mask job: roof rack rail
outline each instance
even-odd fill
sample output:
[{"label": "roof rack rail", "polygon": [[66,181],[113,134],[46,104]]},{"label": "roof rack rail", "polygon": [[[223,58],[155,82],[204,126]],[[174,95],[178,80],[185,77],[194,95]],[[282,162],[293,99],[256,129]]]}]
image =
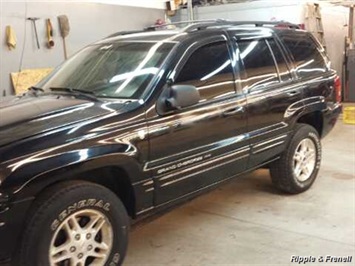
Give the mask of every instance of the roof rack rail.
[{"label": "roof rack rail", "polygon": [[169,26],[177,26],[183,24],[189,24],[182,29],[183,32],[188,32],[196,30],[200,30],[205,29],[209,27],[220,26],[233,26],[250,25],[254,25],[255,27],[270,26],[287,28],[294,29],[300,29],[299,25],[284,21],[233,21],[222,19],[211,19],[209,20],[203,20],[183,21],[174,23],[170,23],[159,25],[153,25],[144,29],[147,30],[156,30],[160,28],[169,28]]},{"label": "roof rack rail", "polygon": [[169,26],[176,26],[184,24],[189,24],[181,29],[182,32],[188,32],[205,29],[209,27],[224,26],[234,26],[249,25],[253,25],[256,27],[261,27],[270,25],[272,26],[285,28],[296,29],[300,29],[299,25],[284,21],[233,21],[222,19],[210,19],[208,20],[203,20],[183,21],[172,23],[158,25],[154,25],[147,27],[142,30],[124,31],[118,32],[105,37],[105,39],[108,38],[137,33],[141,33],[149,31],[154,31],[158,29],[169,29]]},{"label": "roof rack rail", "polygon": [[169,27],[170,26],[177,26],[183,24],[190,24],[207,23],[215,23],[221,21],[225,21],[227,20],[219,19],[207,19],[205,20],[190,20],[175,22],[162,24],[152,25],[145,28],[143,29],[148,30],[155,30],[160,28],[164,28],[164,29]]},{"label": "roof rack rail", "polygon": [[192,23],[192,24],[185,27],[184,31],[187,32],[198,30],[205,29],[209,27],[220,26],[238,26],[249,25],[257,27],[270,26],[293,29],[300,29],[299,25],[284,21],[236,21],[222,20],[218,20],[213,23],[209,22],[199,23]]}]

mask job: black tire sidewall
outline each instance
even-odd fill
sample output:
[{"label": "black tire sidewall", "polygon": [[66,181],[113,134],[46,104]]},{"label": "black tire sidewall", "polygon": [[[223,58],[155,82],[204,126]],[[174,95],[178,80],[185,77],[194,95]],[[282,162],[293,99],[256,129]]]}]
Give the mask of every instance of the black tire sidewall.
[{"label": "black tire sidewall", "polygon": [[[30,224],[31,228],[28,237],[33,238],[32,242],[26,251],[29,260],[35,263],[31,265],[41,265],[45,266],[50,265],[49,260],[49,248],[56,229],[68,216],[76,212],[88,209],[92,209],[98,211],[107,217],[112,227],[113,235],[113,242],[110,255],[105,265],[113,266],[120,265],[124,259],[128,243],[128,238],[129,224],[126,212],[120,200],[109,190],[100,186],[86,186],[63,194],[54,199],[46,206],[46,210],[39,210],[40,214],[37,213],[35,224]],[[37,253],[37,257],[32,255]]]},{"label": "black tire sidewall", "polygon": [[[320,168],[321,162],[321,144],[319,136],[316,130],[312,127],[307,125],[303,125],[295,134],[291,141],[288,151],[287,162],[288,176],[290,176],[291,182],[293,187],[296,188],[297,192],[302,192],[308,189],[314,182],[318,174]],[[316,159],[315,166],[310,177],[307,180],[303,181],[298,180],[296,176],[295,177],[293,162],[294,155],[298,146],[302,140],[309,138],[315,145]]]}]

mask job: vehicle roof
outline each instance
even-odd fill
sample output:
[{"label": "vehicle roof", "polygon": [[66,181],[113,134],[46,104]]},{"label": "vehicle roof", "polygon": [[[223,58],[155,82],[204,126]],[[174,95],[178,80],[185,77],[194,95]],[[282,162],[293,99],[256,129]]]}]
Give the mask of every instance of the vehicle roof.
[{"label": "vehicle roof", "polygon": [[[167,42],[178,43],[191,38],[196,38],[201,37],[205,35],[209,35],[212,33],[216,33],[216,34],[228,31],[253,32],[254,34],[277,33],[288,31],[288,32],[299,31],[304,31],[296,28],[284,28],[265,26],[254,26],[238,24],[235,25],[231,24],[210,24],[212,25],[206,24],[196,23],[191,25],[190,24],[190,29],[186,28],[182,29],[176,29],[170,30],[155,28],[149,28],[144,30],[138,31],[129,31],[119,32],[109,36],[95,44],[108,43],[119,42],[123,41],[132,42]],[[200,28],[199,25],[203,25]]]}]

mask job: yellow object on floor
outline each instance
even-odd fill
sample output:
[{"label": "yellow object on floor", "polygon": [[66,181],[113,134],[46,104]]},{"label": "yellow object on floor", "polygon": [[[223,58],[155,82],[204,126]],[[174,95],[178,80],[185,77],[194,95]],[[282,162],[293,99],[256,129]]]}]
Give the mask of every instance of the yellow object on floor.
[{"label": "yellow object on floor", "polygon": [[12,27],[8,25],[7,27],[6,25],[6,43],[10,51],[11,50],[16,48],[17,40],[15,32]]},{"label": "yellow object on floor", "polygon": [[344,107],[343,110],[343,119],[344,123],[351,124],[355,124],[355,107],[351,106],[352,107]]},{"label": "yellow object on floor", "polygon": [[35,85],[41,80],[49,74],[53,69],[54,68],[44,68],[40,69],[29,69],[23,70],[20,72],[13,73],[9,74],[11,75],[12,82],[15,92],[16,95],[21,94],[27,91],[28,88]]}]

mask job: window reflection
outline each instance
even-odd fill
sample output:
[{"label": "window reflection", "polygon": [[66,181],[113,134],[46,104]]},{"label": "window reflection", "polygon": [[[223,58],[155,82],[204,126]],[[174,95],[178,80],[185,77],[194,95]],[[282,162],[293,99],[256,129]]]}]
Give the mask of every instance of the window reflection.
[{"label": "window reflection", "polygon": [[235,93],[233,78],[232,64],[226,42],[222,41],[206,45],[196,50],[189,58],[178,75],[175,81],[176,84],[187,84],[196,86],[199,91],[201,98],[201,102],[228,95],[230,92]]},{"label": "window reflection", "polygon": [[37,86],[47,89],[54,87],[66,87],[84,90],[92,92],[99,96],[105,97],[132,98],[136,99],[140,97],[153,77],[157,74],[163,61],[171,50],[174,44],[162,42],[128,42],[124,41],[110,44],[102,44],[90,46],[84,49],[66,62],[60,67],[48,78],[42,82]]},{"label": "window reflection", "polygon": [[291,36],[286,33],[279,35],[293,56],[296,66],[296,71],[300,77],[308,77],[316,75],[325,72],[327,68],[327,64],[324,57],[321,53],[322,48],[317,46],[317,44],[309,34],[305,32],[296,32]]},{"label": "window reflection", "polygon": [[264,40],[238,40],[238,45],[240,52],[240,56],[244,64],[244,71],[241,72],[242,82],[243,89],[244,88],[254,87],[258,85],[266,85],[280,82],[279,81],[278,76],[274,61],[269,48]]},{"label": "window reflection", "polygon": [[289,69],[287,65],[284,57],[281,51],[279,46],[277,44],[274,39],[267,39],[267,43],[268,43],[273,53],[278,67],[280,79],[283,81],[287,81],[292,79],[290,73]]}]

